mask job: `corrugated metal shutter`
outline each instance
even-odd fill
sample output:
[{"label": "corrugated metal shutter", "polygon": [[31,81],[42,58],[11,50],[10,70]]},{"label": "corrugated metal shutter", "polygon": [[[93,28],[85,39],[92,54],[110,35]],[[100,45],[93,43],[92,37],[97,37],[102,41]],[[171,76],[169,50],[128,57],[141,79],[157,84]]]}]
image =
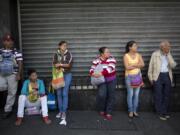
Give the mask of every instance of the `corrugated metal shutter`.
[{"label": "corrugated metal shutter", "polygon": [[[119,84],[122,84],[123,66],[122,58],[125,48],[126,43],[130,40],[136,40],[139,44],[139,50],[145,60],[146,66],[143,71],[143,75],[146,76],[149,59],[152,52],[157,49],[160,41],[164,39],[170,40],[172,44],[172,50],[176,61],[180,64],[180,2],[93,2],[83,1],[73,2],[49,1],[43,0],[45,1],[20,0],[20,11],[22,35],[22,46],[24,57],[25,71],[29,68],[36,68],[39,73],[39,77],[51,79],[51,65],[53,53],[54,53],[60,40],[65,40],[69,43],[69,47],[74,57],[74,63],[72,71],[74,78],[73,84],[82,84],[86,85],[90,83],[87,81],[89,68],[93,59],[97,56],[98,48],[102,46],[106,46],[110,48],[112,53],[116,58],[118,62],[118,66],[117,66],[119,78]],[[179,67],[175,71],[176,74],[180,74]]]}]

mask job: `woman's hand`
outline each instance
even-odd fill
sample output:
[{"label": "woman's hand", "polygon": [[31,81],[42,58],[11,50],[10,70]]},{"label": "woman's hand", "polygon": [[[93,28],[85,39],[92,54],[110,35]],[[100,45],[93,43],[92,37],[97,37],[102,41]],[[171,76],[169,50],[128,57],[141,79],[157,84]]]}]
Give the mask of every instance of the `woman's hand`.
[{"label": "woman's hand", "polygon": [[126,70],[131,70],[136,69],[135,65],[131,65],[133,64],[129,65],[128,60],[126,56],[124,56],[123,59],[124,65]]},{"label": "woman's hand", "polygon": [[38,95],[38,91],[36,90],[34,90],[33,93],[33,95]]},{"label": "woman's hand", "polygon": [[143,68],[145,66],[144,61],[141,55],[140,55],[138,64],[135,66],[138,68]]},{"label": "woman's hand", "polygon": [[127,70],[132,70],[137,68],[135,65],[133,66],[129,66],[128,65]]},{"label": "woman's hand", "polygon": [[55,64],[55,66],[56,68],[61,67],[62,67],[62,64]]},{"label": "woman's hand", "polygon": [[144,64],[143,63],[139,63],[134,65],[132,65],[136,68],[140,68],[144,67]]}]

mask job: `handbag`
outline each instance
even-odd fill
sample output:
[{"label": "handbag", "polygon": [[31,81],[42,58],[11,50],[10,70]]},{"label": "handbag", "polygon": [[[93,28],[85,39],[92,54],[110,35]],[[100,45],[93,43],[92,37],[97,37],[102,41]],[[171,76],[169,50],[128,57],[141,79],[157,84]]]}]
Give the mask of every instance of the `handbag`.
[{"label": "handbag", "polygon": [[52,86],[54,89],[58,89],[64,87],[65,85],[64,77],[62,69],[58,69],[53,66],[52,73],[53,78],[52,79]]},{"label": "handbag", "polygon": [[[92,76],[91,77],[91,84],[95,86],[97,86],[101,84],[105,83],[105,79],[104,76],[101,76],[97,78]],[[98,64],[94,70],[94,73],[99,73],[103,71],[103,67],[100,63],[99,66]]]},{"label": "handbag", "polygon": [[139,74],[129,75],[128,76],[130,80],[130,83],[131,87],[136,88],[140,87],[144,85],[141,72],[137,73]]},{"label": "handbag", "polygon": [[28,115],[37,115],[41,114],[41,111],[40,106],[34,106],[32,107],[27,107],[25,110],[25,114]]},{"label": "handbag", "polygon": [[56,105],[56,98],[54,90],[50,84],[48,91],[47,100],[48,109],[51,110],[56,110],[57,106]]}]

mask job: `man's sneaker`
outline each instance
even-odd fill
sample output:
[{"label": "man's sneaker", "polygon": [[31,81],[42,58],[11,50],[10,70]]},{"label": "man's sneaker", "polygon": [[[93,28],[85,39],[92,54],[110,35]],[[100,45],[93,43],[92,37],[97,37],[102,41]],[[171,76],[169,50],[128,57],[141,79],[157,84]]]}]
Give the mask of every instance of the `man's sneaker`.
[{"label": "man's sneaker", "polygon": [[48,116],[44,117],[43,118],[44,123],[48,125],[51,124],[51,120],[48,118]]},{"label": "man's sneaker", "polygon": [[16,126],[20,126],[22,123],[23,118],[19,117],[17,117],[15,124]]},{"label": "man's sneaker", "polygon": [[159,119],[163,121],[166,121],[168,119],[164,116],[159,116]]},{"label": "man's sneaker", "polygon": [[165,115],[166,119],[170,119],[171,116],[169,115]]},{"label": "man's sneaker", "polygon": [[62,114],[63,113],[59,113],[56,115],[56,118],[59,118],[57,119],[61,118]]},{"label": "man's sneaker", "polygon": [[7,119],[12,115],[12,111],[10,112],[4,112],[3,116],[2,114],[2,119]]}]

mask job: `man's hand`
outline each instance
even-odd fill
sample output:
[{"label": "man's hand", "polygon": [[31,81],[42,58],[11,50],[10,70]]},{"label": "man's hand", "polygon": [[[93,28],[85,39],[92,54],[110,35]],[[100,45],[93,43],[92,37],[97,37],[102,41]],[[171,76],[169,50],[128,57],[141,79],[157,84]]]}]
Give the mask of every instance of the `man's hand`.
[{"label": "man's hand", "polygon": [[16,75],[16,79],[18,82],[21,78],[21,76],[18,72]]},{"label": "man's hand", "polygon": [[24,76],[20,76],[23,75],[23,65],[22,61],[18,61],[18,69],[19,67],[18,72],[16,75],[16,80],[18,81],[22,79],[20,78]]},{"label": "man's hand", "polygon": [[150,80],[150,84],[153,85],[154,83],[154,81],[152,80]]}]

